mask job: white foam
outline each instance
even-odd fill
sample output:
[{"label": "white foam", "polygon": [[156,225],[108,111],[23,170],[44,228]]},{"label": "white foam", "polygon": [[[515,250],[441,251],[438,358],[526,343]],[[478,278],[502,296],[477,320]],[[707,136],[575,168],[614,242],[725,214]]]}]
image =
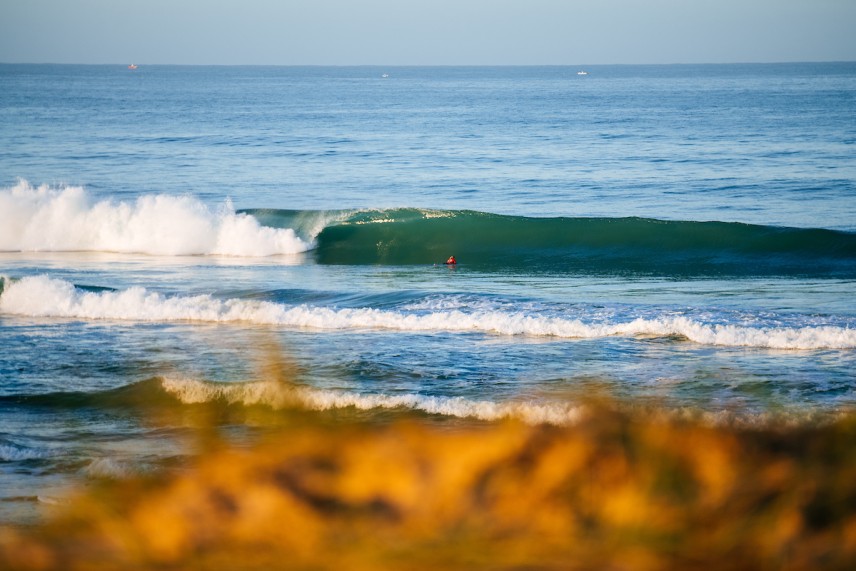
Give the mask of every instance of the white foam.
[{"label": "white foam", "polygon": [[133,475],[137,472],[125,463],[111,458],[99,458],[94,460],[82,470],[84,474],[92,478],[112,478],[116,479],[123,478]]},{"label": "white foam", "polygon": [[27,447],[4,443],[0,443],[0,461],[17,461],[46,458],[49,454],[48,451],[44,450],[35,449]]},{"label": "white foam", "polygon": [[151,195],[141,197],[133,202],[94,201],[83,188],[69,186],[56,189],[45,186],[35,188],[21,180],[14,188],[0,190],[0,251],[96,251],[161,255],[216,255],[253,257],[300,253],[311,249],[312,244],[299,238],[292,229],[278,229],[261,226],[255,218],[246,214],[238,214],[228,202],[218,209],[212,209],[197,199],[189,196]]},{"label": "white foam", "polygon": [[[595,410],[583,404],[561,401],[516,401],[498,402],[468,399],[461,397],[445,397],[404,394],[395,395],[355,393],[298,386],[275,381],[259,381],[228,383],[217,383],[188,378],[171,377],[161,379],[163,389],[184,404],[199,404],[220,401],[233,405],[250,406],[266,406],[276,410],[295,408],[314,411],[324,411],[352,408],[364,411],[383,409],[400,409],[458,418],[469,418],[487,421],[516,420],[532,425],[546,424],[558,426],[572,426],[583,420]],[[794,426],[831,422],[846,415],[844,411],[819,413],[816,409],[797,408],[763,412],[733,410],[713,412],[689,408],[644,410],[646,418],[668,422],[689,420],[711,426],[739,426],[752,427],[775,426]],[[631,406],[628,411],[641,410]]]},{"label": "white foam", "polygon": [[498,402],[470,400],[460,397],[442,397],[413,394],[391,395],[353,393],[289,385],[274,381],[261,381],[238,383],[212,383],[194,379],[164,378],[161,383],[164,389],[185,404],[197,404],[222,400],[230,404],[238,404],[246,406],[263,405],[274,409],[293,408],[321,411],[350,408],[361,410],[388,409],[405,409],[446,416],[494,421],[505,419],[515,419],[531,424],[568,425],[579,419],[582,408],[565,403]]},{"label": "white foam", "polygon": [[653,318],[640,318],[627,322],[586,323],[581,320],[502,310],[414,312],[365,308],[335,308],[301,305],[293,307],[271,302],[235,299],[221,300],[208,295],[188,296],[167,296],[138,287],[120,291],[88,292],[77,289],[69,282],[44,276],[31,276],[7,283],[0,299],[0,313],[42,317],[59,317],[167,322],[171,321],[238,322],[324,330],[381,329],[415,332],[479,332],[503,335],[521,335],[576,339],[648,336],[679,336],[699,344],[723,346],[786,349],[856,349],[856,329],[834,326],[778,327],[749,327],[742,325],[706,324],[684,316],[667,315]]},{"label": "white foam", "polygon": [[51,496],[36,496],[36,500],[40,503],[50,506],[58,506],[64,504],[65,500]]}]

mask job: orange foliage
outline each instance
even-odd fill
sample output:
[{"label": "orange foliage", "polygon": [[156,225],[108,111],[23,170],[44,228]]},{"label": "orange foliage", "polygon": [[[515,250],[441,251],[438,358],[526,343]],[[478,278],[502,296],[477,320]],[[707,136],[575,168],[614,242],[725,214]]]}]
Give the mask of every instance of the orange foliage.
[{"label": "orange foliage", "polygon": [[527,426],[515,423],[456,426],[406,420],[381,425],[355,421],[329,424],[308,422],[281,429],[250,450],[218,446],[200,455],[191,469],[146,478],[105,483],[75,498],[60,516],[34,529],[0,529],[0,568],[25,570],[154,569],[699,569],[852,569],[856,563],[856,419],[849,417],[830,425],[787,429],[715,427],[687,421],[655,421],[597,405],[574,427]]}]

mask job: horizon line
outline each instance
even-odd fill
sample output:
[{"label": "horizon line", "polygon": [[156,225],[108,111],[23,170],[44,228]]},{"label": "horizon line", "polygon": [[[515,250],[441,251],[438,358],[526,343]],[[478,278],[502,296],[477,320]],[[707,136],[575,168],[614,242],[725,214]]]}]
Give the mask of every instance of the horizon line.
[{"label": "horizon line", "polygon": [[[200,67],[321,67],[355,68],[366,67],[411,68],[422,67],[426,68],[449,67],[573,67],[646,66],[682,66],[705,65],[777,65],[800,64],[839,64],[856,63],[855,60],[808,60],[754,61],[702,62],[663,62],[631,63],[539,63],[517,64],[481,64],[471,63],[449,64],[383,64],[379,63],[351,64],[306,64],[248,63],[184,63],[130,62],[131,64],[149,66]],[[128,66],[129,62],[107,62],[97,63],[75,62],[22,62],[0,61],[0,65],[29,65],[112,66]]]}]

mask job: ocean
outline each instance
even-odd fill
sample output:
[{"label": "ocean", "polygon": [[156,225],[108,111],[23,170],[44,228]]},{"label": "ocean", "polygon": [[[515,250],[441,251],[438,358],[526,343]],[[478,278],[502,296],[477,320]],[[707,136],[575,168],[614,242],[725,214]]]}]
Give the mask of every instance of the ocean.
[{"label": "ocean", "polygon": [[572,426],[586,400],[607,397],[630,407],[721,423],[820,423],[854,409],[856,387],[856,63],[614,66],[564,67],[271,67],[0,65],[0,523],[34,521],[73,488],[98,479],[180,467],[192,451],[201,405],[218,404],[223,431],[241,443],[294,408],[377,423],[404,416],[442,425],[518,421]]}]

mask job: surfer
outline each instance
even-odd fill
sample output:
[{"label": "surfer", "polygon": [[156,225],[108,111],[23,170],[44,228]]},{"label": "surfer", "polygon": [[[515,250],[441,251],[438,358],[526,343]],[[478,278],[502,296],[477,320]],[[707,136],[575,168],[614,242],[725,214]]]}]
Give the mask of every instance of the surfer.
[{"label": "surfer", "polygon": [[453,256],[451,256],[446,260],[445,265],[456,265],[456,258]]}]

